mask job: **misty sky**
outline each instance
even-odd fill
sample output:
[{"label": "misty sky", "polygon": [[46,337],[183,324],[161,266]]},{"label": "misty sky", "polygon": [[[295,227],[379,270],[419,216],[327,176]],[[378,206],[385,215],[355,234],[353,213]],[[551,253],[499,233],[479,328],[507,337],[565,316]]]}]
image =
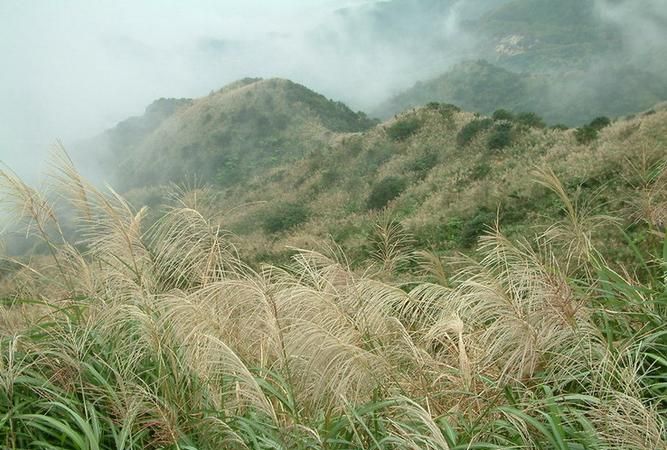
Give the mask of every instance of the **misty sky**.
[{"label": "misty sky", "polygon": [[42,167],[49,145],[57,138],[63,139],[65,144],[98,133],[131,115],[141,114],[146,106],[158,97],[197,97],[244,76],[282,76],[322,88],[326,78],[319,83],[313,73],[330,71],[318,66],[302,38],[317,29],[317,24],[337,8],[366,3],[362,0],[199,0],[178,1],[96,0],[0,0],[0,54],[3,60],[0,76],[0,159],[22,175],[33,175],[36,166]]},{"label": "misty sky", "polygon": [[[440,73],[459,60],[474,46],[475,36],[461,27],[461,17],[479,17],[483,10],[509,0],[400,0],[389,12],[394,17],[377,17],[359,12],[370,11],[376,0],[0,0],[0,160],[32,180],[43,167],[50,144],[59,137],[67,145],[97,134],[132,115],[141,115],[147,105],[159,97],[199,97],[242,77],[287,77],[334,99],[344,101],[355,109],[367,110],[406,87]],[[604,19],[624,30],[632,55],[666,45],[667,37],[667,0],[594,0]],[[385,19],[398,28],[386,27]]]}]

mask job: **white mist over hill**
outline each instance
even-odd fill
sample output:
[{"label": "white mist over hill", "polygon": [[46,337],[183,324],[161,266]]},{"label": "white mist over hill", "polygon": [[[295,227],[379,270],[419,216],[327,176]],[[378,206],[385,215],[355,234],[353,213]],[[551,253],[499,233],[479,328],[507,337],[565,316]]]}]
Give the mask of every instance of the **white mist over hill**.
[{"label": "white mist over hill", "polygon": [[[99,133],[129,116],[141,114],[153,100],[163,97],[198,97],[243,77],[286,77],[357,109],[370,110],[380,102],[420,81],[436,76],[462,60],[478,57],[479,38],[474,23],[492,9],[524,3],[527,11],[542,0],[280,0],[194,0],[189,2],[114,0],[57,0],[46,2],[3,0],[0,4],[0,52],[4,61],[0,75],[0,159],[31,180],[43,168],[48,148],[59,137],[67,147],[77,140]],[[658,54],[666,55],[667,3],[662,0],[585,0],[596,5],[600,18],[623,30],[625,50],[629,55]]]}]

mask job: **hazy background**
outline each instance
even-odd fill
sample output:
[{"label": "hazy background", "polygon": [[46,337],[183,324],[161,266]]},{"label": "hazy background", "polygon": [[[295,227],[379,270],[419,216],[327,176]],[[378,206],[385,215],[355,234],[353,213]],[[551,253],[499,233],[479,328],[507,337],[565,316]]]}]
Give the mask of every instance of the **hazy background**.
[{"label": "hazy background", "polygon": [[[421,17],[405,17],[401,20],[412,28],[410,36],[388,32],[376,17],[370,22],[363,12],[364,6],[374,4],[374,0],[191,0],[187,1],[85,0],[54,0],[46,1],[0,0],[0,51],[3,61],[0,77],[0,159],[22,175],[32,179],[43,168],[50,144],[58,137],[66,144],[97,133],[132,115],[140,115],[148,104],[159,97],[198,97],[242,77],[285,77],[301,83],[328,96],[345,101],[357,109],[365,108],[401,87],[412,83],[426,73],[435,73],[463,48],[461,36],[456,36],[457,13],[463,2],[433,2],[431,9],[414,11]],[[414,37],[417,30],[434,38],[457,38],[462,44],[437,51]],[[378,39],[378,33],[392,37],[389,41]],[[444,16],[433,17],[433,7]],[[423,29],[425,18],[430,22],[429,29]]]},{"label": "hazy background", "polygon": [[142,1],[128,0],[99,1],[79,0],[52,0],[46,1],[0,0],[0,54],[3,60],[0,75],[0,159],[22,175],[32,177],[38,167],[42,167],[49,145],[58,137],[66,143],[96,133],[131,115],[141,114],[146,106],[158,97],[197,97],[243,76],[284,76],[308,83],[310,74],[336,69],[321,67],[302,41],[331,10],[365,2],[361,0],[251,0]]},{"label": "hazy background", "polygon": [[[141,114],[146,106],[159,97],[198,97],[241,77],[286,77],[328,96],[345,102],[355,109],[364,110],[420,80],[434,76],[473,52],[479,37],[461,24],[509,0],[400,0],[378,14],[373,8],[377,0],[200,0],[178,1],[96,0],[0,0],[0,53],[2,60],[0,75],[0,159],[31,180],[43,168],[50,143],[60,137],[66,146],[77,140],[94,135],[128,117]],[[623,49],[629,57],[664,49],[667,42],[667,0],[595,0],[601,19],[623,31]]]}]

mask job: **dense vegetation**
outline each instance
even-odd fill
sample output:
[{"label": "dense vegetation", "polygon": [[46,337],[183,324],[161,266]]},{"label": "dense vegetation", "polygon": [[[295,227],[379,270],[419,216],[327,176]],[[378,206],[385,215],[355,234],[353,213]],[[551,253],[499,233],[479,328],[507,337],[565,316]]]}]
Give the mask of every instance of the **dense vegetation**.
[{"label": "dense vegetation", "polygon": [[[81,177],[61,151],[45,194],[33,189],[9,172],[1,172],[3,209],[18,221],[32,248],[3,262],[0,286],[0,443],[5,449],[44,448],[83,449],[143,448],[460,449],[474,448],[615,449],[665,449],[667,377],[667,239],[664,232],[667,213],[667,111],[659,107],[635,118],[612,121],[600,116],[579,129],[546,128],[538,114],[495,111],[491,118],[464,112],[450,104],[431,103],[363,133],[330,131],[328,147],[310,150],[300,161],[274,161],[230,186],[214,177],[210,186],[144,187],[128,193],[140,203],[136,206],[115,192],[104,193]],[[196,102],[177,105],[166,121],[174,120]],[[341,106],[333,103],[331,123],[338,123]],[[311,97],[303,102],[308,110],[323,100]]]},{"label": "dense vegetation", "polygon": [[[465,449],[470,448],[665,449],[667,365],[667,239],[664,232],[667,215],[667,112],[660,107],[634,118],[614,121],[600,116],[579,129],[546,128],[538,115],[496,111],[489,119],[433,102],[366,132],[335,134],[328,149],[313,151],[300,161],[277,165],[231,187],[144,188],[131,194],[150,201],[152,208],[136,208],[116,192],[103,193],[81,177],[63,152],[57,160],[47,195],[33,189],[8,172],[2,172],[2,202],[35,243],[28,255],[7,259],[0,282],[0,431],[4,448],[180,448]],[[583,140],[581,130],[595,131]]]}]

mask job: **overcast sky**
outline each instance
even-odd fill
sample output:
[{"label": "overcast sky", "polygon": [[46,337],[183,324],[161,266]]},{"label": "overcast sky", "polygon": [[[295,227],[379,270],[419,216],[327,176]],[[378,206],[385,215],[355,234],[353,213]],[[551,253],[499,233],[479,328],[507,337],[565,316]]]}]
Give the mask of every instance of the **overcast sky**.
[{"label": "overcast sky", "polygon": [[319,70],[307,59],[302,37],[316,29],[319,22],[337,8],[364,3],[369,0],[190,0],[186,1],[154,0],[0,0],[0,159],[23,175],[35,173],[35,166],[41,166],[49,146],[57,137],[66,143],[98,133],[131,115],[141,114],[148,104],[159,97],[197,97],[243,76],[284,76],[308,83],[309,74]]}]

